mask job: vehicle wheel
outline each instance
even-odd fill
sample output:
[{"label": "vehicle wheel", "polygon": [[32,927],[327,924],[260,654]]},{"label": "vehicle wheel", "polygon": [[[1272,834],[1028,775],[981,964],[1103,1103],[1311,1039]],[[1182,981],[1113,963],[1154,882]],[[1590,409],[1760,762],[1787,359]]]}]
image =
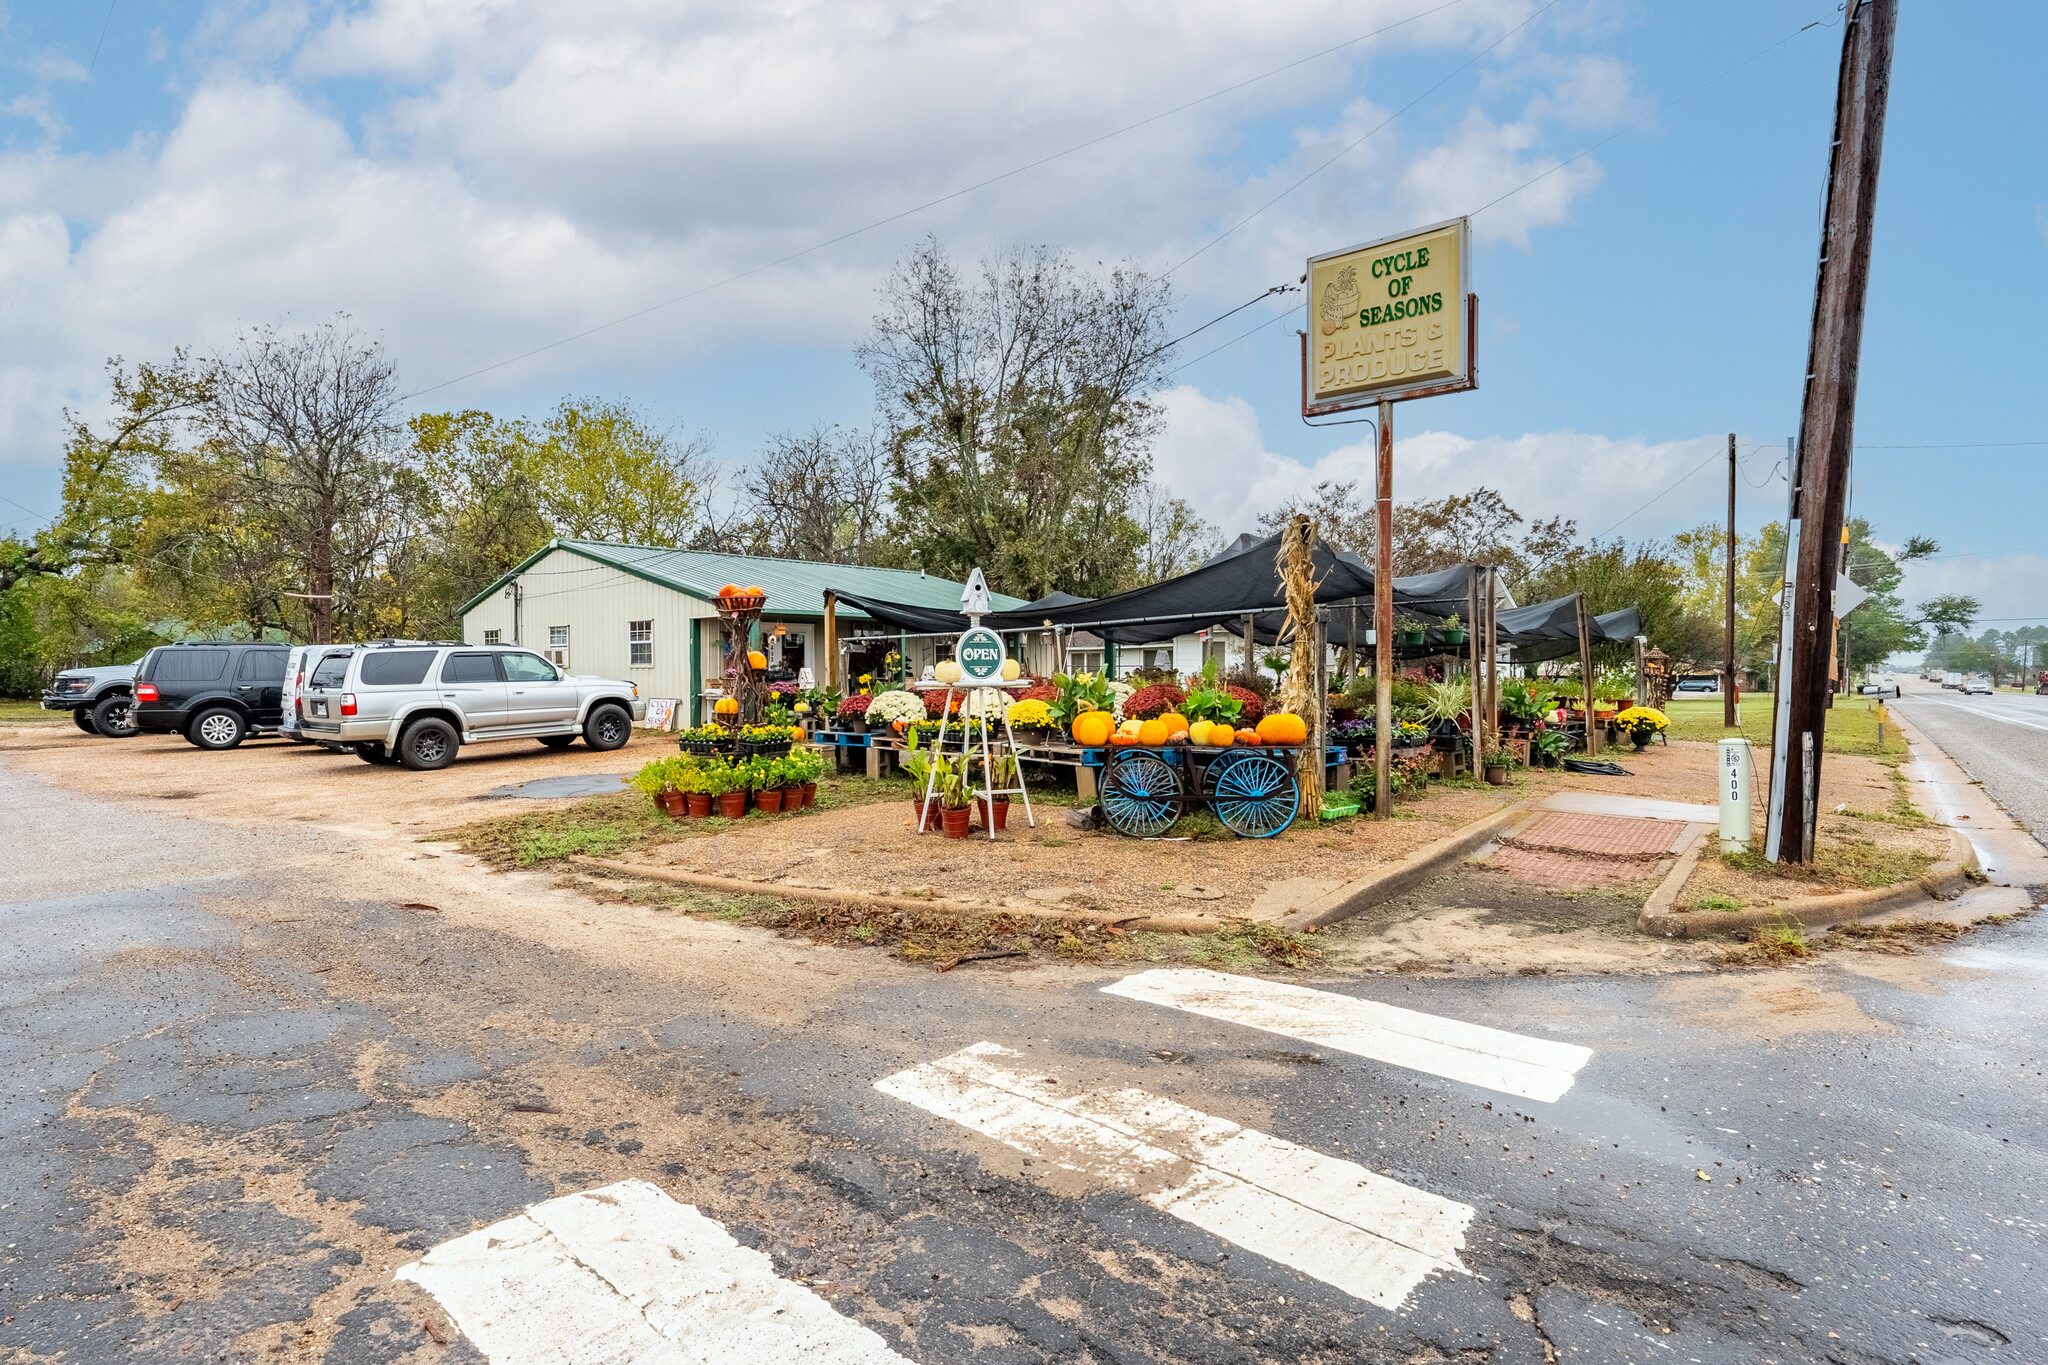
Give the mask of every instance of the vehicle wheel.
[{"label": "vehicle wheel", "polygon": [[359,743],[353,747],[356,756],[368,763],[380,765],[395,763],[397,759],[382,742],[377,743]]},{"label": "vehicle wheel", "polygon": [[120,738],[132,737],[139,731],[130,718],[131,698],[124,694],[115,693],[103,698],[92,710],[93,722],[99,733],[107,737]]},{"label": "vehicle wheel", "polygon": [[553,736],[540,737],[539,742],[547,748],[557,750],[566,748],[575,741],[576,735],[559,735]]},{"label": "vehicle wheel", "polygon": [[407,767],[416,771],[439,770],[452,762],[459,746],[459,738],[455,730],[444,721],[429,718],[415,722],[401,736],[398,746],[398,760]]},{"label": "vehicle wheel", "polygon": [[627,743],[631,735],[632,720],[629,714],[616,705],[604,705],[595,709],[588,717],[583,728],[583,737],[588,747],[601,751],[618,750]]},{"label": "vehicle wheel", "polygon": [[72,715],[75,725],[83,732],[96,735],[100,733],[95,725],[90,709],[82,707],[72,709]]},{"label": "vehicle wheel", "polygon": [[216,751],[230,749],[240,744],[249,732],[246,722],[239,713],[224,707],[216,707],[201,712],[189,725],[187,735],[191,742],[203,749]]}]

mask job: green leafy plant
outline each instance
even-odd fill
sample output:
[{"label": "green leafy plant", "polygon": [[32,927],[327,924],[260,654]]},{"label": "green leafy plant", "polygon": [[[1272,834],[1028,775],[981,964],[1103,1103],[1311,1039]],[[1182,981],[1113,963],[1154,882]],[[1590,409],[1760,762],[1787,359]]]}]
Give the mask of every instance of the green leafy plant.
[{"label": "green leafy plant", "polygon": [[1571,736],[1562,730],[1546,729],[1536,730],[1530,737],[1530,743],[1533,751],[1541,753],[1549,757],[1558,757],[1567,752],[1572,742]]},{"label": "green leafy plant", "polygon": [[1454,611],[1442,622],[1442,628],[1447,631],[1457,631],[1463,629],[1460,617]]},{"label": "green leafy plant", "polygon": [[1499,686],[1499,704],[1501,712],[1511,722],[1523,725],[1533,725],[1543,717],[1543,702],[1524,679],[1506,679]]},{"label": "green leafy plant", "polygon": [[1058,692],[1048,707],[1054,722],[1062,726],[1070,726],[1074,718],[1085,711],[1097,709],[1115,711],[1116,703],[1109,681],[1100,673],[1055,674],[1052,682]]},{"label": "green leafy plant", "polygon": [[1460,678],[1435,683],[1428,685],[1424,713],[1427,718],[1434,721],[1453,720],[1471,708],[1471,688],[1469,679]]},{"label": "green leafy plant", "polygon": [[970,805],[971,799],[965,773],[965,760],[934,757],[931,761],[931,771],[934,776],[941,806],[946,809],[964,809]]},{"label": "green leafy plant", "polygon": [[1217,661],[1212,658],[1205,661],[1201,674],[1190,678],[1181,714],[1192,724],[1197,721],[1226,722],[1235,727],[1244,711],[1244,702],[1227,691],[1222,683]]}]

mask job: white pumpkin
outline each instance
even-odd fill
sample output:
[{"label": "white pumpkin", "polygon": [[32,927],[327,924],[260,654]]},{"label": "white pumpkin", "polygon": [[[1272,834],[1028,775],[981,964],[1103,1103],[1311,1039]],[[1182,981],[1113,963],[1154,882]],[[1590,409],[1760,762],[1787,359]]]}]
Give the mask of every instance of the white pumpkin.
[{"label": "white pumpkin", "polygon": [[946,660],[938,663],[934,669],[934,680],[949,687],[958,683],[962,677],[962,666],[955,660]]},{"label": "white pumpkin", "polygon": [[1021,665],[1015,658],[1006,658],[1001,667],[1001,676],[1004,681],[1017,681],[1021,676]]}]

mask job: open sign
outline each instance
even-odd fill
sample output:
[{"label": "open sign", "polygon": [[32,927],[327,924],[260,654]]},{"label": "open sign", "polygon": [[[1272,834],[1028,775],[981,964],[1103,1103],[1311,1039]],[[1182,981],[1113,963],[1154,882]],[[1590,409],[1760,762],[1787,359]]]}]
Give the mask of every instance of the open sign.
[{"label": "open sign", "polygon": [[964,681],[980,683],[999,679],[1007,655],[1005,646],[1000,634],[986,628],[976,627],[963,633],[956,642],[955,658],[960,665]]}]

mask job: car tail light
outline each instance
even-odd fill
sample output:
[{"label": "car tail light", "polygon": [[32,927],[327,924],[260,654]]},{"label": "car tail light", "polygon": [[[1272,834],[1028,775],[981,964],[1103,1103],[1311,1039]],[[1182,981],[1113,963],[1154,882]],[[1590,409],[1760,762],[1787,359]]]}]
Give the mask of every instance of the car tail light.
[{"label": "car tail light", "polygon": [[157,701],[159,696],[157,687],[150,683],[142,683],[137,686],[135,699],[139,703],[153,703]]},{"label": "car tail light", "polygon": [[357,714],[357,699],[355,694],[345,692],[341,695],[340,710],[340,716],[353,716]]},{"label": "car tail light", "polygon": [[296,678],[293,685],[294,707],[295,713],[303,717],[303,698],[304,676],[301,672]]}]

